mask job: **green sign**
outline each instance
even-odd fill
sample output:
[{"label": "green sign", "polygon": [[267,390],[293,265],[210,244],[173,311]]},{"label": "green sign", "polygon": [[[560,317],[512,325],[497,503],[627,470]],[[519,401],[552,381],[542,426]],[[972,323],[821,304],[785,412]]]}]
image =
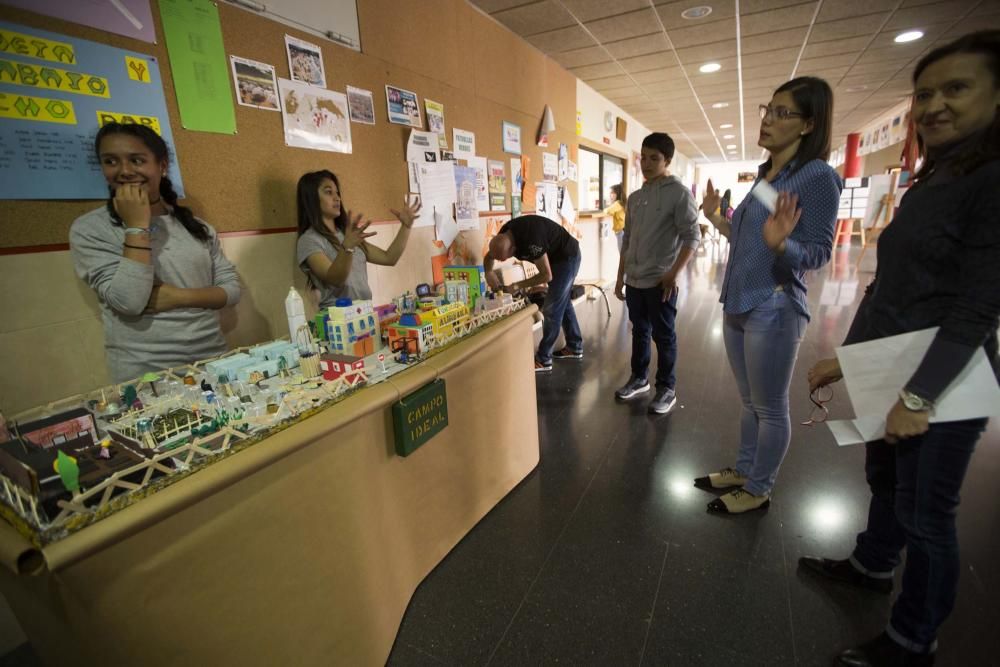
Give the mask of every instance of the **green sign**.
[{"label": "green sign", "polygon": [[396,454],[406,457],[448,426],[448,413],[445,380],[439,379],[414,392],[392,406]]}]

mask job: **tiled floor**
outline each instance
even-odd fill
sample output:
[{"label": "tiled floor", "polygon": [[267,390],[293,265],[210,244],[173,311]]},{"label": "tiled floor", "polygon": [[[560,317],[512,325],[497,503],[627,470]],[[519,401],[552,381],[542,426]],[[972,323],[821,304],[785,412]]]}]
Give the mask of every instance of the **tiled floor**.
[{"label": "tiled floor", "polygon": [[[882,629],[890,607],[888,597],[821,585],[797,573],[796,559],[803,554],[846,556],[868,512],[862,447],[837,448],[825,427],[796,426],[769,511],[740,517],[720,517],[704,512],[711,495],[692,487],[691,478],[734,462],[738,399],[722,346],[718,290],[723,267],[710,251],[692,265],[679,316],[678,408],[665,418],[646,415],[649,394],[629,405],[615,404],[612,391],[627,379],[630,342],[625,310],[613,299],[610,320],[598,300],[578,307],[587,343],[584,361],[557,361],[554,372],[537,378],[542,463],[535,471],[490,513],[422,583],[411,602],[388,664],[393,667],[416,665],[829,665],[837,652],[872,637]],[[1000,429],[993,425],[981,442],[965,485],[959,521],[964,566],[957,606],[941,634],[938,665],[990,665],[1000,657],[1000,604],[990,590],[1000,590],[1000,505],[993,494],[1000,469]],[[841,341],[870,274],[855,276],[848,256],[842,255],[811,279],[810,299],[813,317],[796,366],[792,397],[793,423],[808,418],[805,376],[809,367]],[[831,418],[851,416],[849,404],[840,386],[831,407]]]},{"label": "tiled floor", "polygon": [[[692,487],[692,478],[734,461],[738,400],[722,346],[717,296],[723,270],[717,252],[700,255],[690,270],[679,313],[678,409],[664,418],[646,415],[647,396],[630,404],[615,404],[612,391],[627,378],[630,341],[624,310],[613,298],[610,320],[601,301],[586,302],[578,309],[588,345],[583,361],[557,361],[554,372],[537,378],[542,463],[468,535],[419,587],[407,612],[388,665],[679,665],[829,665],[834,654],[880,632],[890,607],[888,598],[818,584],[796,572],[796,559],[802,554],[847,555],[867,513],[862,448],[837,448],[825,427],[796,427],[769,511],[738,517],[707,515],[705,505],[713,496]],[[1000,591],[1000,504],[994,495],[1000,472],[1000,429],[994,424],[981,442],[966,482],[959,520],[964,566],[957,607],[942,631],[939,666],[995,665],[1000,655],[1000,601],[987,591]],[[806,370],[841,340],[870,274],[853,277],[848,257],[841,256],[810,280],[813,319],[800,352],[792,393],[793,422],[808,417]],[[0,667],[38,664],[27,645],[0,658]],[[841,387],[831,405],[833,418],[851,415]]]}]

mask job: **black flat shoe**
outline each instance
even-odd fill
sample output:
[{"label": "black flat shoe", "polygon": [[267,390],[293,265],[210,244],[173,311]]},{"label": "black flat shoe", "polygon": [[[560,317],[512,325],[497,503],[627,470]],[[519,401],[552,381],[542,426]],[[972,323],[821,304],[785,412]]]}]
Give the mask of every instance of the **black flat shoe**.
[{"label": "black flat shoe", "polygon": [[836,665],[851,667],[928,667],[933,665],[936,657],[933,653],[920,654],[908,650],[891,639],[884,631],[875,639],[856,648],[848,650],[839,655],[836,661]]},{"label": "black flat shoe", "polygon": [[834,560],[823,558],[806,556],[799,559],[799,567],[806,571],[837,582],[883,594],[889,594],[893,587],[893,580],[889,578],[878,578],[869,576],[859,571],[847,560]]}]

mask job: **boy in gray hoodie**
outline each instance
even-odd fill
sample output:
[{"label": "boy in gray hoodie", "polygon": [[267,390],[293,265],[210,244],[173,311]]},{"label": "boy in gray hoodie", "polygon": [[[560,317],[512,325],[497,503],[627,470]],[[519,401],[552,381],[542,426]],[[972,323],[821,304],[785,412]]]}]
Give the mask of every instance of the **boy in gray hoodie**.
[{"label": "boy in gray hoodie", "polygon": [[647,372],[651,356],[650,337],[655,341],[658,358],[654,399],[649,406],[649,412],[664,414],[670,412],[676,404],[674,369],[677,355],[675,326],[678,276],[698,247],[701,237],[698,221],[698,212],[691,191],[666,170],[674,155],[674,142],[667,134],[656,132],[643,139],[640,165],[645,181],[641,189],[629,196],[615,295],[626,302],[632,327],[631,377],[625,385],[616,391],[616,399],[626,400],[649,390]]}]

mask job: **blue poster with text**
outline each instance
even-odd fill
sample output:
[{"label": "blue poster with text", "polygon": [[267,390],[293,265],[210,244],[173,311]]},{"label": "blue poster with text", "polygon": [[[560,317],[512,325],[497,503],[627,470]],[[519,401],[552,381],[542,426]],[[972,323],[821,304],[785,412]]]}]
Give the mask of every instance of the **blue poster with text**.
[{"label": "blue poster with text", "polygon": [[158,65],[155,57],[23,26],[0,22],[0,199],[106,199],[108,190],[92,145],[99,126],[111,121],[143,123],[160,133],[171,150],[169,174],[179,195],[184,196]]}]

